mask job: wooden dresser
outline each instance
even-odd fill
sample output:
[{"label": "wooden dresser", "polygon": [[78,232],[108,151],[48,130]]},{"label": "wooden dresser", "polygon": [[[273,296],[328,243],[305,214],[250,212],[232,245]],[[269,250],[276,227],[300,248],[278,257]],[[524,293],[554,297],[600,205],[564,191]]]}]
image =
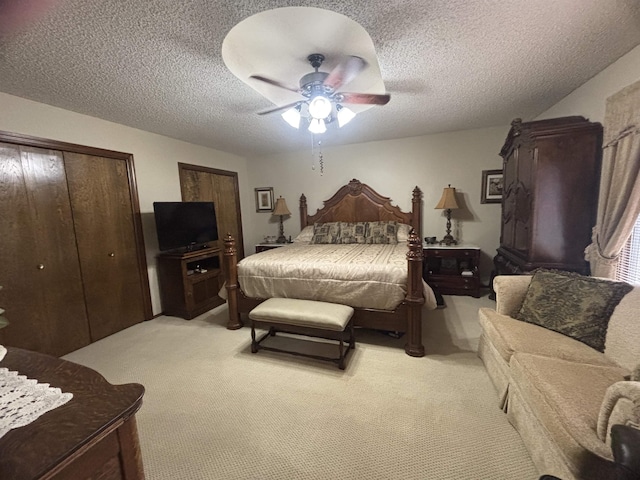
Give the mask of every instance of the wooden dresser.
[{"label": "wooden dresser", "polygon": [[144,475],[134,413],[141,407],[144,387],[138,384],[112,385],[92,369],[47,355],[20,349],[8,347],[8,351],[0,366],[60,389],[64,392],[73,394],[73,398],[65,404],[44,414],[30,424],[8,431],[0,440],[0,479],[23,480],[39,479],[72,480],[98,479],[111,480],[144,480]]},{"label": "wooden dresser", "polygon": [[601,161],[602,125],[591,122],[582,117],[576,116],[522,123],[520,119],[514,120],[504,145],[500,153],[503,158],[504,186],[502,208],[500,245],[494,260],[496,274],[516,274],[530,271],[540,267],[572,271],[588,274],[590,268],[584,258],[584,249],[590,243],[591,233],[596,217]]}]

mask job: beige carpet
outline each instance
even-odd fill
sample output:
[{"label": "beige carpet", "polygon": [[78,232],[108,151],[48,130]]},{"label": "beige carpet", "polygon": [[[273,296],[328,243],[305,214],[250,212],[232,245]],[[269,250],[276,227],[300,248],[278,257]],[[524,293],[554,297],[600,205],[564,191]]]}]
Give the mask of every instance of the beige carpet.
[{"label": "beige carpet", "polygon": [[[163,316],[127,329],[64,357],[93,368],[113,383],[139,382],[146,387],[144,403],[137,417],[145,470],[148,480],[225,479],[513,479],[534,479],[538,476],[519,437],[499,408],[496,393],[475,353],[479,332],[477,308],[493,304],[491,300],[446,296],[447,308],[425,313],[424,335],[427,357],[413,358],[403,354],[404,339],[394,339],[373,331],[358,331],[358,346],[342,372],[333,364],[265,351],[251,354],[249,328],[233,331],[225,330],[226,306],[221,307],[190,321]],[[308,341],[275,337],[276,341],[307,349]]]}]

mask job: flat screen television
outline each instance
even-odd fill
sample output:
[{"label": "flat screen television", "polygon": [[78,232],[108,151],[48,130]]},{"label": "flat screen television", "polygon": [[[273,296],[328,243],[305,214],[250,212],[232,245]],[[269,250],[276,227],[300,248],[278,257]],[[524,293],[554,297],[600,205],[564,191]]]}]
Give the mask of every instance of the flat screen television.
[{"label": "flat screen television", "polygon": [[210,243],[218,240],[218,235],[214,202],[153,202],[159,248],[161,251],[178,250],[190,250],[205,247]]}]

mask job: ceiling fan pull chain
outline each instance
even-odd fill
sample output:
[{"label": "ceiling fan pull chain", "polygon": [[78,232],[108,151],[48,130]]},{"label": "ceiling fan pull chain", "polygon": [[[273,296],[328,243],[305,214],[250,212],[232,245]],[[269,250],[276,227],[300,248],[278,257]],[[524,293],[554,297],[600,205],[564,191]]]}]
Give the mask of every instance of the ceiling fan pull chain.
[{"label": "ceiling fan pull chain", "polygon": [[321,176],[323,176],[324,170],[324,162],[321,144],[321,140],[319,140],[318,142],[319,156],[318,154],[319,160],[320,172]]}]

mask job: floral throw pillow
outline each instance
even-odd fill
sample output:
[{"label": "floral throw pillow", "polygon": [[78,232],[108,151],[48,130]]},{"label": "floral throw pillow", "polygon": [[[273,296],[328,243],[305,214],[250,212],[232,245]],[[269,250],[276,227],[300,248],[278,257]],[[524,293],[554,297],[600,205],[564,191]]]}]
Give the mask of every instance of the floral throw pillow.
[{"label": "floral throw pillow", "polygon": [[312,244],[334,244],[339,243],[340,229],[340,222],[328,222],[326,223],[318,223],[314,224],[314,232],[313,237],[311,241]]},{"label": "floral throw pillow", "polygon": [[362,244],[366,243],[366,239],[368,228],[368,222],[358,222],[354,223],[340,222],[340,234],[338,243],[347,244]]},{"label": "floral throw pillow", "polygon": [[522,306],[516,318],[566,335],[582,342],[601,352],[604,351],[606,333],[610,317],[615,308],[622,299],[633,287],[627,283],[582,276],[576,273],[539,269],[534,272]]},{"label": "floral throw pillow", "polygon": [[376,222],[368,222],[369,227],[366,242],[370,244],[397,244],[397,222],[393,221],[378,221]]}]

